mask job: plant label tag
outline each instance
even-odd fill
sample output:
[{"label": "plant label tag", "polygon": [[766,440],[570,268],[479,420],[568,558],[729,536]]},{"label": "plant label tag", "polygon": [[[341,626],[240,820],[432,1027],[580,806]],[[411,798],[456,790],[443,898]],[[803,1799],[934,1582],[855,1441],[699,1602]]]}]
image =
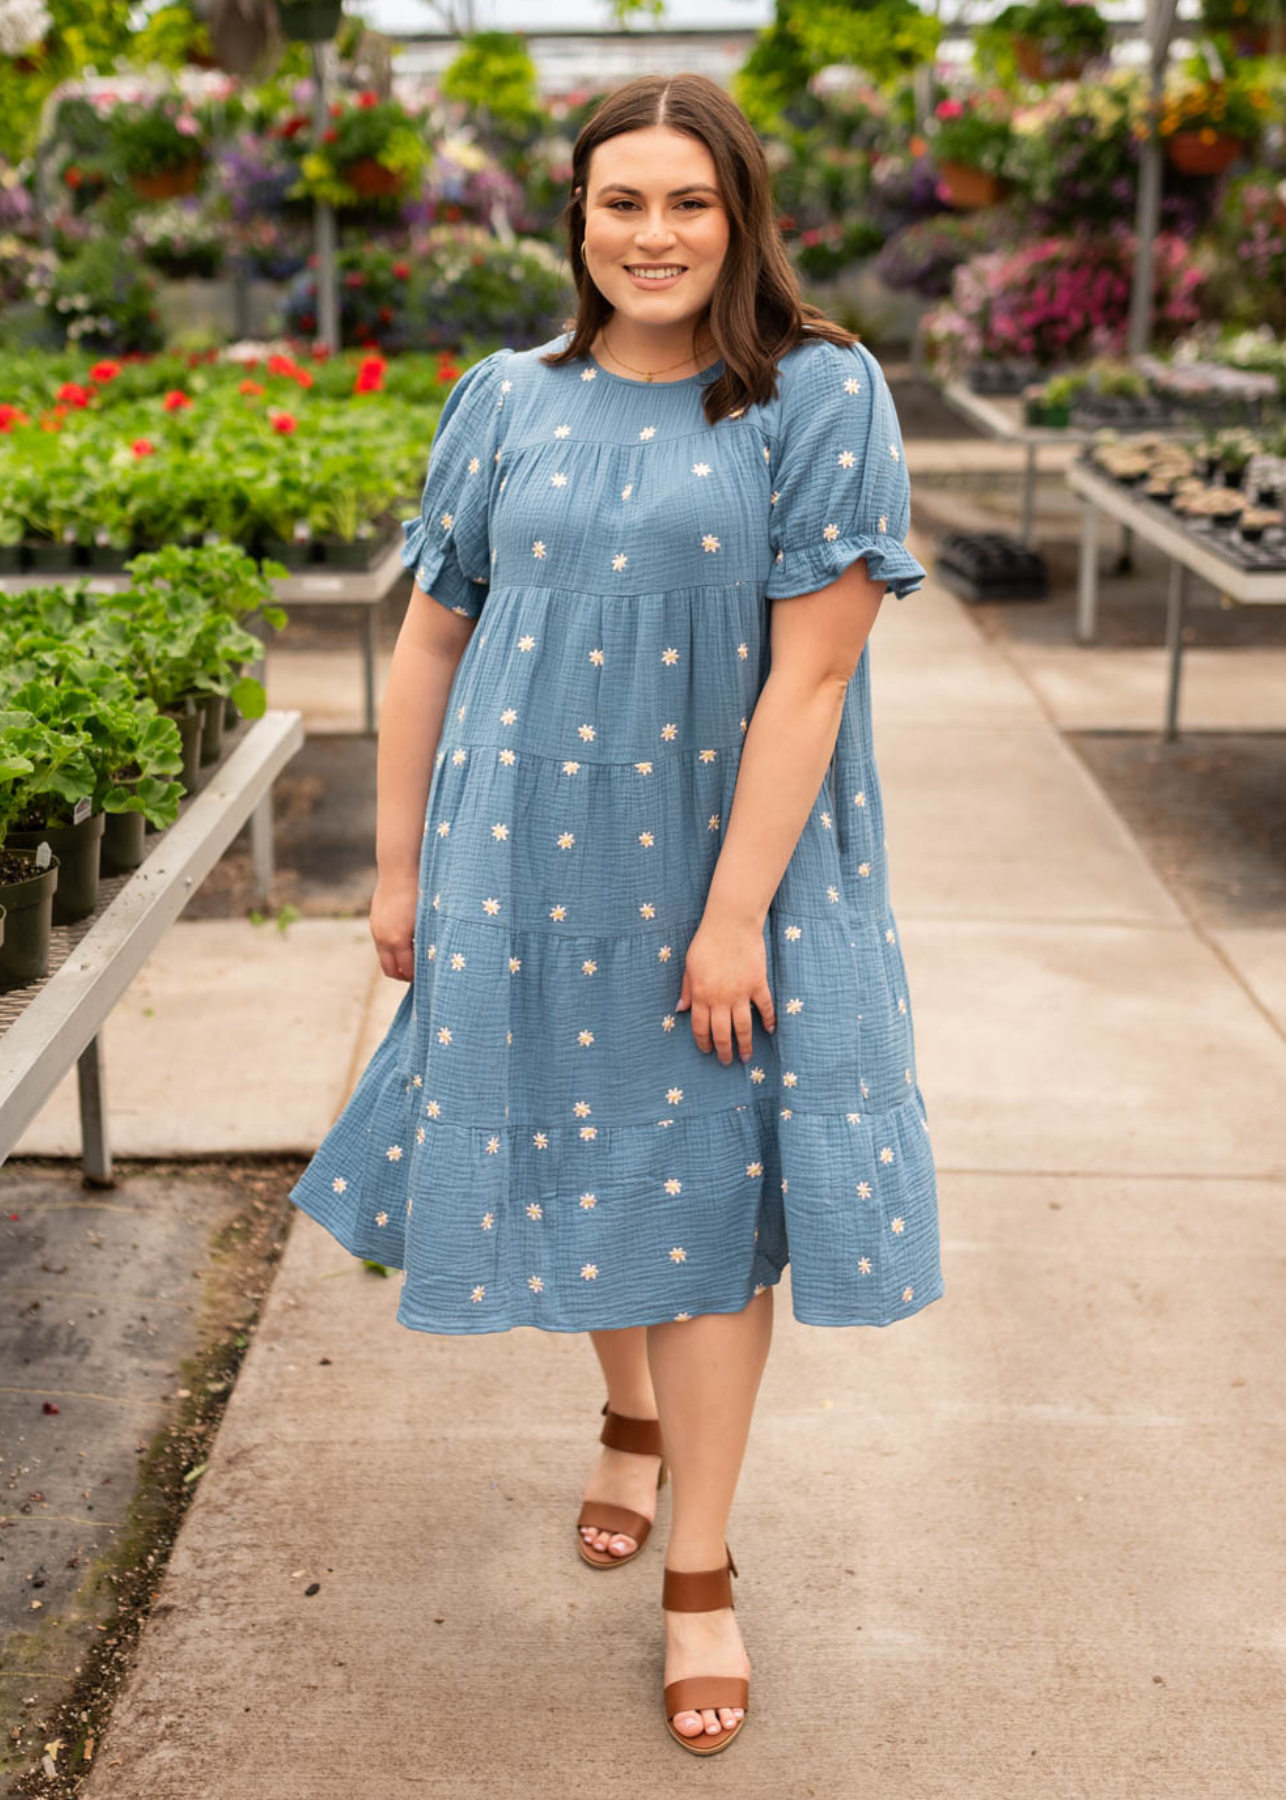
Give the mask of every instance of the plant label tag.
[{"label": "plant label tag", "polygon": [[77,826],[90,816],[92,808],[92,798],[86,795],[76,802],[73,812],[72,824]]},{"label": "plant label tag", "polygon": [[34,860],[36,868],[42,870],[48,867],[52,856],[51,846],[48,840],[42,840],[36,850]]}]

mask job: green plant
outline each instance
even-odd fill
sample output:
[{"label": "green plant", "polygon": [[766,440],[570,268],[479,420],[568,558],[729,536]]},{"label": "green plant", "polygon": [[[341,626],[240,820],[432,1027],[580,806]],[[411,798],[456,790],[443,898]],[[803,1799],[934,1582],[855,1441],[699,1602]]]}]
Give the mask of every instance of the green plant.
[{"label": "green plant", "polygon": [[1025,40],[1059,79],[1080,62],[1105,55],[1111,45],[1111,27],[1097,7],[1086,0],[1029,0],[1008,6],[976,32],[974,40],[975,67],[1010,83],[1019,73],[1013,40]]},{"label": "green plant", "polygon": [[120,352],[153,349],[162,341],[155,304],[155,284],[138,261],[110,237],[89,241],[80,251],[52,271],[40,270],[32,286],[32,297],[41,308],[51,329],[69,344]]},{"label": "green plant", "polygon": [[354,164],[372,160],[392,175],[407,179],[423,171],[432,159],[421,122],[396,101],[382,101],[373,93],[363,92],[352,105],[336,104],[320,141],[306,141],[299,162],[299,178],[289,191],[291,197],[314,197],[342,207],[356,204],[362,197],[350,178]]},{"label": "green plant", "polygon": [[1012,141],[1011,105],[1007,97],[997,89],[983,94],[943,98],[935,107],[935,123],[929,149],[936,164],[957,163],[998,176],[1003,171]]},{"label": "green plant", "polygon": [[440,87],[443,97],[490,118],[513,125],[526,126],[541,117],[536,69],[521,32],[478,31],[463,37],[459,51],[443,72]]},{"label": "green plant", "polygon": [[205,159],[207,127],[200,113],[177,95],[165,95],[158,100],[118,102],[107,116],[109,150],[120,170],[128,176],[161,174]]}]

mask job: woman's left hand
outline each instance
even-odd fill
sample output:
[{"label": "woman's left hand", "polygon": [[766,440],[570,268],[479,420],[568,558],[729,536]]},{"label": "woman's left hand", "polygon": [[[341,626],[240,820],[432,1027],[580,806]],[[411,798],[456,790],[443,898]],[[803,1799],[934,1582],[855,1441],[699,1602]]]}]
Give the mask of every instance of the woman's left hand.
[{"label": "woman's left hand", "polygon": [[761,926],[706,913],[688,947],[677,1011],[691,1007],[693,1037],[702,1052],[709,1052],[714,1043],[722,1064],[731,1064],[734,1030],[743,1062],[752,1055],[752,1002],[757,1006],[766,1029],[775,1030],[775,1009],[768,983],[766,953]]}]

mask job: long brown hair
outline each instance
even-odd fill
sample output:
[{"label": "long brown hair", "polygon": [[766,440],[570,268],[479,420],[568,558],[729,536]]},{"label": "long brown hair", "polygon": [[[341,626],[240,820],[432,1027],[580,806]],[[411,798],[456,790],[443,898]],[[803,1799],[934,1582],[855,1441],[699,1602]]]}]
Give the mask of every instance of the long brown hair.
[{"label": "long brown hair", "polygon": [[661,125],[687,133],[705,144],[712,157],[730,228],[727,250],[708,308],[707,322],[725,369],[707,388],[703,404],[709,424],[748,404],[765,402],[776,394],[776,360],[809,335],[847,346],[859,339],[801,296],[794,269],[782,244],[774,213],[770,172],[760,140],[739,107],[719,84],[700,73],[686,72],[674,75],[652,74],[632,80],[606,97],[580,130],[573,152],[571,191],[565,212],[568,258],[577,290],[577,313],[564,324],[573,334],[567,346],[540,359],[553,367],[587,355],[599,330],[614,310],[595,284],[581,255],[586,223],[585,205],[591,154],[599,144],[622,133]]}]

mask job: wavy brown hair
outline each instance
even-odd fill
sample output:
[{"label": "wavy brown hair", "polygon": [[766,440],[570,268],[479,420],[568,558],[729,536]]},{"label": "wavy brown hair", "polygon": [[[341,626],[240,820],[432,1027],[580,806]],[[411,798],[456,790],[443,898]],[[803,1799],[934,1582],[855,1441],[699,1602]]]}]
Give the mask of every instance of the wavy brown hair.
[{"label": "wavy brown hair", "polygon": [[568,258],[577,290],[577,313],[564,324],[573,334],[567,346],[540,359],[553,367],[588,355],[594,339],[614,310],[591,278],[582,255],[590,158],[596,146],[623,132],[661,126],[687,133],[707,146],[715,166],[717,182],[729,219],[729,242],[705,318],[725,367],[704,393],[704,411],[710,424],[748,404],[765,402],[776,394],[776,361],[808,335],[848,346],[859,338],[802,298],[795,272],[782,244],[775,217],[770,173],[760,140],[741,110],[723,88],[703,74],[643,75],[609,94],[581,128],[573,150],[571,192],[565,211]]}]

